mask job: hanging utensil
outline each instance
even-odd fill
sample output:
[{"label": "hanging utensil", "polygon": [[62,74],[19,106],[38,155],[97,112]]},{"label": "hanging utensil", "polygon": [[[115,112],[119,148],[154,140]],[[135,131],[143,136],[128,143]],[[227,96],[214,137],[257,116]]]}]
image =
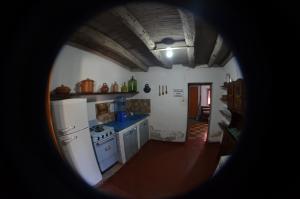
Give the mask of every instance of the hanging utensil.
[{"label": "hanging utensil", "polygon": [[167,86],[166,84],[166,89],[165,94],[167,94]]},{"label": "hanging utensil", "polygon": [[164,86],[162,84],[162,95],[164,95]]},{"label": "hanging utensil", "polygon": [[159,96],[161,96],[160,89],[160,84],[159,87]]}]

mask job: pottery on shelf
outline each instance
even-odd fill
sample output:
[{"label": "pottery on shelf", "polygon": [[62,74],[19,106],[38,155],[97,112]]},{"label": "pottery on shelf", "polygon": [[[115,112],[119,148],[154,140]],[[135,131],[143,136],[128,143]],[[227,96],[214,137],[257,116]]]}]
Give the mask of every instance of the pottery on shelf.
[{"label": "pottery on shelf", "polygon": [[108,93],[109,89],[108,85],[106,84],[108,83],[103,83],[103,84],[100,90],[102,94],[103,93]]},{"label": "pottery on shelf", "polygon": [[143,90],[144,90],[145,93],[149,93],[151,90],[150,86],[148,86],[150,85],[146,83]]}]

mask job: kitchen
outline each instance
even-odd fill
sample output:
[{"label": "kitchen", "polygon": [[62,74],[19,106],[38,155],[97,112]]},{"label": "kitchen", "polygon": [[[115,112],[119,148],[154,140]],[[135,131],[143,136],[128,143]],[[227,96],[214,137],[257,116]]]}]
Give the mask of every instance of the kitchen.
[{"label": "kitchen", "polygon": [[[224,93],[221,87],[227,79],[226,73],[234,80],[242,78],[237,61],[223,41],[221,37],[202,22],[195,28],[183,25],[191,23],[186,19],[192,19],[191,14],[180,9],[158,4],[145,5],[137,4],[117,9],[99,16],[96,20],[92,20],[71,37],[70,41],[63,47],[54,64],[50,78],[52,121],[56,137],[63,156],[89,185],[97,187],[119,173],[118,172],[152,141],[167,143],[185,143],[188,136],[187,112],[188,106],[188,84],[198,82],[212,82],[212,99],[208,138],[208,143],[222,143],[222,131],[218,124],[222,119],[222,115],[218,112],[225,107],[220,100]],[[161,11],[160,25],[173,29],[172,34],[163,32],[163,28],[155,27],[162,32],[156,35],[151,28],[153,24],[144,22],[153,16],[154,11]],[[135,24],[136,29],[129,25],[129,9],[139,20],[140,24]],[[187,28],[194,33],[193,44],[189,46],[190,40],[186,33]],[[206,52],[199,50],[199,46],[194,45],[196,41],[203,41]],[[174,24],[166,24],[163,13],[168,17],[173,16]],[[207,32],[209,36],[202,38],[196,34],[199,29]],[[145,48],[153,43],[156,45],[157,51],[146,51]],[[148,34],[141,37],[137,34],[142,26]],[[124,36],[118,32],[114,33],[118,29],[122,29]],[[106,20],[112,16],[116,17],[109,22]],[[145,6],[148,7],[148,19],[146,15]],[[189,55],[195,53],[195,58],[191,59]],[[110,32],[111,38],[108,38],[106,32]],[[143,9],[145,17],[140,16]],[[119,35],[119,40],[113,36]],[[129,40],[126,44],[124,37]],[[149,42],[151,37],[155,41]],[[134,40],[137,36],[140,40]]]}]

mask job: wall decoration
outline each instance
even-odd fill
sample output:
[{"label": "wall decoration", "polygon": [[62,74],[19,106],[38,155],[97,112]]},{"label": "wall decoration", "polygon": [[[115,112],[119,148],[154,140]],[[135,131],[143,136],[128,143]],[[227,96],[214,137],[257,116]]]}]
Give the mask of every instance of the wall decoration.
[{"label": "wall decoration", "polygon": [[184,95],[183,90],[184,89],[173,89],[173,96],[176,97],[183,97],[183,93]]},{"label": "wall decoration", "polygon": [[231,78],[230,74],[228,72],[226,75],[226,82],[229,83],[232,81]]},{"label": "wall decoration", "polygon": [[160,85],[159,86],[159,96],[161,96]]},{"label": "wall decoration", "polygon": [[128,112],[132,112],[140,114],[146,114],[150,113],[151,109],[150,99],[131,99],[126,101],[126,111]]},{"label": "wall decoration", "polygon": [[103,123],[107,123],[115,120],[115,113],[114,113],[112,108],[113,104],[113,102],[109,103],[100,103],[96,104],[96,114],[98,121],[102,122]]},{"label": "wall decoration", "polygon": [[148,83],[146,83],[143,90],[144,90],[145,93],[149,93],[151,90],[151,89]]}]

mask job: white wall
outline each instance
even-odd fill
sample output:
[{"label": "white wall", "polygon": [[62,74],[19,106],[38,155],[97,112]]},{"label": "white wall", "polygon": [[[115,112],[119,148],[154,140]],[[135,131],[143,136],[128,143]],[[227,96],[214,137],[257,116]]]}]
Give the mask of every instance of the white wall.
[{"label": "white wall", "polygon": [[[115,81],[120,85],[123,81],[127,82],[133,73],[138,81],[138,89],[140,93],[133,98],[151,99],[151,114],[150,119],[151,131],[159,134],[163,138],[176,138],[172,141],[184,141],[186,136],[187,116],[187,84],[198,82],[212,82],[212,106],[209,141],[220,141],[221,137],[220,129],[218,123],[222,118],[218,110],[225,107],[220,100],[222,93],[220,86],[225,80],[226,73],[230,73],[233,80],[241,76],[236,59],[231,59],[227,65],[223,68],[208,68],[201,66],[194,68],[190,68],[179,65],[174,65],[172,70],[159,67],[151,67],[148,72],[132,72],[103,57],[66,45],[62,49],[56,60],[51,74],[50,87],[51,90],[62,84],[70,87],[74,93],[76,83],[87,78],[95,80],[95,89],[98,90],[103,83],[107,82],[109,85]],[[96,118],[95,113],[95,103],[103,100],[97,99],[93,102],[88,103],[88,112],[89,120]],[[158,85],[168,85],[168,95],[158,97]],[[183,89],[184,93],[183,97],[173,97],[173,89]],[[147,94],[143,92],[143,86],[148,81],[151,88],[151,92]]]},{"label": "white wall", "polygon": [[[240,78],[243,78],[239,65],[235,57],[231,58],[230,60],[224,67],[225,75],[226,73],[230,74],[230,76],[232,80],[233,81],[234,81]],[[225,82],[225,79],[224,80]]]},{"label": "white wall", "polygon": [[[218,123],[222,117],[219,112],[219,110],[222,105],[220,98],[222,94],[220,86],[223,84],[225,77],[224,68],[209,68],[198,66],[195,68],[190,68],[179,65],[175,65],[172,70],[159,67],[151,67],[148,72],[136,72],[134,73],[138,83],[138,89],[140,93],[134,98],[141,98],[151,99],[151,113],[150,120],[151,132],[158,133],[160,134],[162,138],[166,138],[176,136],[175,142],[185,141],[187,122],[188,100],[187,92],[188,83],[205,82],[212,82],[212,108],[209,141],[220,141],[221,132]],[[158,96],[158,85],[168,85],[168,95]],[[173,97],[173,89],[184,89],[184,97]],[[151,89],[151,93],[144,93],[143,89],[145,82],[149,82]]]},{"label": "white wall", "polygon": [[98,91],[104,82],[108,83],[109,87],[115,80],[120,85],[121,83],[126,82],[130,79],[132,73],[130,71],[111,61],[106,58],[78,49],[68,45],[67,45],[62,48],[60,53],[55,62],[54,66],[52,70],[51,79],[51,83],[50,88],[51,90],[60,85],[63,84],[70,87],[74,93],[76,83],[87,78],[95,80],[95,91]]},{"label": "white wall", "polygon": [[[71,88],[73,93],[75,90],[75,86],[78,82],[87,78],[91,79],[95,81],[95,91],[98,91],[104,82],[108,83],[109,87],[116,80],[120,87],[122,82],[127,82],[130,78],[132,74],[130,71],[111,61],[104,57],[90,53],[68,45],[65,45],[62,49],[57,58],[51,73],[50,86],[51,91],[62,84]],[[88,105],[88,112],[89,120],[96,118],[95,113],[95,102],[89,102]],[[101,101],[104,99],[95,99]],[[104,100],[109,100],[105,98]]]}]

